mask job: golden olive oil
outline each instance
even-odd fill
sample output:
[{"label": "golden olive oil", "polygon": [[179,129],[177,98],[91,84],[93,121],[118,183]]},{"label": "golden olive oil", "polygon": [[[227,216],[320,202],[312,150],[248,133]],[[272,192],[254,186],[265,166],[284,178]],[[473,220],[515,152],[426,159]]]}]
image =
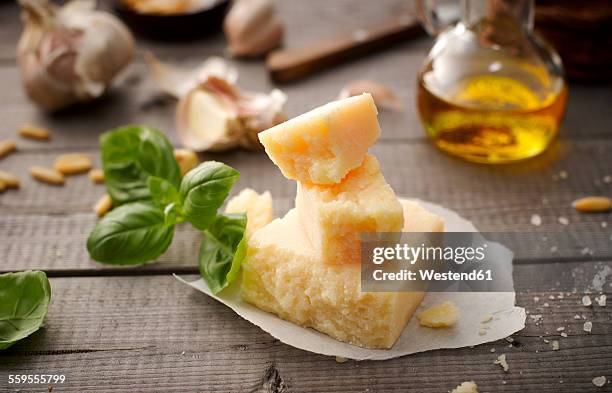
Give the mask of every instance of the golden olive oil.
[{"label": "golden olive oil", "polygon": [[490,74],[466,77],[445,91],[439,88],[434,92],[421,77],[418,88],[418,109],[422,120],[428,134],[439,148],[449,153],[471,161],[486,163],[508,163],[532,157],[542,153],[557,134],[565,108],[567,93],[565,85],[556,91],[537,91],[518,79]]}]

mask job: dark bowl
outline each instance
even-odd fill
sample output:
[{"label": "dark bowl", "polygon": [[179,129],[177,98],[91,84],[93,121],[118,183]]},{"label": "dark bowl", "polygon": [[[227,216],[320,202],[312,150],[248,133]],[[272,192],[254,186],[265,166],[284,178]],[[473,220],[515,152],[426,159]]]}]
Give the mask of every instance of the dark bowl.
[{"label": "dark bowl", "polygon": [[133,31],[137,34],[158,40],[172,41],[196,39],[219,32],[221,30],[224,17],[227,11],[230,1],[228,0],[221,0],[210,8],[183,14],[171,14],[167,15],[139,13],[123,4],[120,0],[114,1],[114,8],[118,14]]}]

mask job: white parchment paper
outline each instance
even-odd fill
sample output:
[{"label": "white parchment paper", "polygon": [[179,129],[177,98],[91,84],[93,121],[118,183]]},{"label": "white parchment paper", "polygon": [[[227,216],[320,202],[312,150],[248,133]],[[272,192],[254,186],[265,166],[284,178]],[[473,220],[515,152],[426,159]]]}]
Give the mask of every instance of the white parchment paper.
[{"label": "white parchment paper", "polygon": [[[460,320],[454,327],[446,329],[433,329],[422,327],[416,319],[412,318],[393,347],[387,350],[368,349],[341,342],[315,330],[301,327],[270,314],[242,301],[240,295],[240,281],[236,282],[217,295],[213,295],[204,280],[189,282],[175,275],[180,281],[214,298],[232,309],[239,315],[262,329],[284,343],[310,352],[359,360],[383,360],[435,349],[472,346],[504,338],[524,328],[526,316],[524,308],[515,306],[515,292],[458,292],[428,293],[416,313],[430,306],[448,300],[454,301],[460,311]],[[445,230],[451,232],[473,232],[477,230],[472,223],[450,210],[435,204],[417,200],[423,207],[441,216],[445,221]],[[489,250],[489,259],[494,258],[500,271],[507,275],[504,279],[512,281],[512,252],[498,243],[491,243]],[[481,323],[489,314],[494,318],[486,323]]]}]

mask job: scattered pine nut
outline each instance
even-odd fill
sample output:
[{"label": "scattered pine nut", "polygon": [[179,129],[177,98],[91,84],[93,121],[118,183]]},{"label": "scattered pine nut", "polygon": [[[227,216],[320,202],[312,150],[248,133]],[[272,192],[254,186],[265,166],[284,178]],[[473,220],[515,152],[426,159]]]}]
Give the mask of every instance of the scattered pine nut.
[{"label": "scattered pine nut", "polygon": [[0,182],[4,183],[7,188],[19,188],[20,185],[19,180],[16,176],[11,173],[0,170]]},{"label": "scattered pine nut", "polygon": [[0,158],[5,156],[16,150],[16,142],[12,140],[2,140],[4,141],[0,141]]},{"label": "scattered pine nut", "polygon": [[0,193],[3,193],[7,188],[6,182],[5,184],[1,179],[0,181]]},{"label": "scattered pine nut", "polygon": [[175,149],[174,154],[180,169],[181,176],[183,176],[192,169],[198,165],[199,159],[197,155],[194,151],[187,149]]},{"label": "scattered pine nut", "polygon": [[64,175],[60,172],[54,169],[38,166],[30,167],[30,173],[33,178],[39,181],[55,185],[64,185]]},{"label": "scattered pine nut", "polygon": [[60,156],[56,158],[54,165],[55,170],[59,171],[65,175],[75,174],[89,171],[92,167],[92,161],[89,155],[80,153],[74,153],[70,154],[65,154]]},{"label": "scattered pine nut", "polygon": [[577,211],[585,213],[589,213],[606,212],[612,209],[612,201],[609,197],[595,196],[588,197],[582,198],[573,202],[573,206]]},{"label": "scattered pine nut", "polygon": [[96,203],[94,206],[94,210],[98,216],[98,217],[102,217],[110,211],[112,207],[112,200],[109,194],[104,194]]},{"label": "scattered pine nut", "polygon": [[340,363],[344,363],[348,361],[348,359],[344,357],[336,356],[335,361],[336,359],[336,362]]},{"label": "scattered pine nut", "polygon": [[101,169],[91,169],[89,172],[89,177],[93,184],[100,184],[104,183],[105,180],[104,173]]},{"label": "scattered pine nut", "polygon": [[49,130],[40,126],[28,124],[19,127],[18,131],[20,136],[27,138],[41,140],[49,140],[51,135]]}]

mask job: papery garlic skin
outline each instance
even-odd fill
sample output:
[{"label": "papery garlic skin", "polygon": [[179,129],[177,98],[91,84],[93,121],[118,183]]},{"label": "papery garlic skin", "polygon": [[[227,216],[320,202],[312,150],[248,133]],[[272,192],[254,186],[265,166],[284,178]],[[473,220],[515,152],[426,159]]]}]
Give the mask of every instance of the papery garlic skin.
[{"label": "papery garlic skin", "polygon": [[367,93],[371,94],[377,106],[381,108],[397,111],[403,111],[403,105],[401,101],[390,88],[379,83],[369,80],[354,80],[345,85],[339,94],[338,99],[342,99]]},{"label": "papery garlic skin", "polygon": [[284,27],[277,17],[272,0],[237,0],[228,13],[224,21],[224,30],[228,43],[228,49],[230,53],[235,56],[257,56],[262,55],[279,46],[282,42],[284,34]]},{"label": "papery garlic skin", "polygon": [[61,109],[78,102],[89,101],[102,95],[106,90],[115,76],[130,62],[134,49],[134,41],[132,35],[122,22],[109,13],[95,10],[95,1],[83,0],[73,0],[60,8],[46,0],[18,0],[23,10],[22,17],[25,27],[18,44],[17,53],[18,63],[26,92],[32,101],[44,109],[50,111]]}]

